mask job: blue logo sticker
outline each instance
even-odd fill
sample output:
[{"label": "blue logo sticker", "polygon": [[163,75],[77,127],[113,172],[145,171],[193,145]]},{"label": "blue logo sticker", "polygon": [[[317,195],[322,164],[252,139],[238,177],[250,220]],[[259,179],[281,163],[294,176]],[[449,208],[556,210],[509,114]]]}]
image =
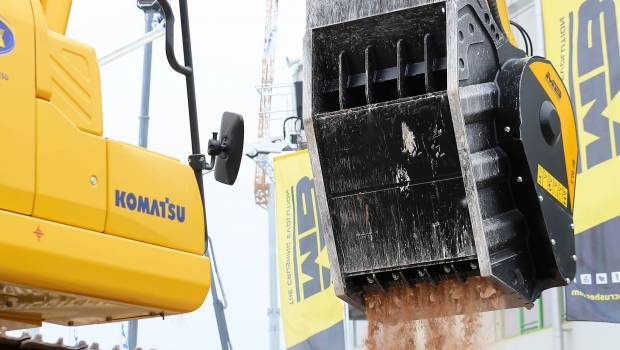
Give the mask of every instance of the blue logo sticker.
[{"label": "blue logo sticker", "polygon": [[175,204],[167,197],[163,200],[159,200],[136,194],[135,193],[122,191],[117,189],[115,192],[115,206],[121,208],[127,209],[131,211],[136,211],[151,216],[155,216],[173,221],[177,221],[181,223],[185,222],[186,216],[186,210],[184,206]]},{"label": "blue logo sticker", "polygon": [[0,19],[0,55],[10,53],[14,49],[15,45],[15,38],[13,33],[6,23]]}]

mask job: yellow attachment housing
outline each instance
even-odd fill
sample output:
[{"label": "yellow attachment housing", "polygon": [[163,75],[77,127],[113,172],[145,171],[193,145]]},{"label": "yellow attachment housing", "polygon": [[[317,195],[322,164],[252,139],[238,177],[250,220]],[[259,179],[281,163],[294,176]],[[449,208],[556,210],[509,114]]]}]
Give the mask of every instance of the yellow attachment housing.
[{"label": "yellow attachment housing", "polygon": [[513,32],[508,11],[508,6],[507,8],[506,0],[495,0],[497,4],[497,8],[500,20],[500,24],[509,41],[513,46],[517,47],[517,42]]},{"label": "yellow attachment housing", "polygon": [[4,168],[0,175],[0,286],[0,325],[10,329],[50,322],[68,325],[79,325],[188,312],[199,307],[208,293],[210,282],[210,261],[203,255],[205,227],[202,202],[192,168],[177,160],[139,148],[103,138],[100,76],[95,52],[91,47],[64,37],[71,0],[20,0],[16,1],[0,1],[0,105],[4,108],[0,118],[0,161]]},{"label": "yellow attachment housing", "polygon": [[[561,82],[562,80],[553,66],[547,62],[534,62],[529,66],[534,75],[551,100],[557,111],[560,120],[562,139],[565,155],[565,162],[566,176],[568,183],[568,195],[570,199],[570,211],[574,212],[574,202],[576,185],[578,154],[577,129],[575,121],[575,115],[569,94],[564,84],[551,84],[548,82]],[[559,94],[553,88],[559,89]],[[562,203],[562,198],[558,200]],[[554,176],[549,174],[551,178]],[[557,188],[558,186],[552,186]]]}]

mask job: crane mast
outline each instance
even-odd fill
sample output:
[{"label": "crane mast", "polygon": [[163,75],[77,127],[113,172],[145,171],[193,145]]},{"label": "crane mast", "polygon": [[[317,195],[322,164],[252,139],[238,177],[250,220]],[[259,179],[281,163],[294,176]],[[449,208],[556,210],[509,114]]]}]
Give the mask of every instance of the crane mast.
[{"label": "crane mast", "polygon": [[[272,103],[272,95],[271,90],[273,84],[277,29],[277,23],[279,0],[266,0],[266,7],[264,47],[262,62],[262,66],[260,96],[260,105],[258,127],[258,142],[270,137],[270,126],[269,113]],[[257,165],[255,172],[255,203],[266,210],[269,199],[269,187],[266,170]]]}]

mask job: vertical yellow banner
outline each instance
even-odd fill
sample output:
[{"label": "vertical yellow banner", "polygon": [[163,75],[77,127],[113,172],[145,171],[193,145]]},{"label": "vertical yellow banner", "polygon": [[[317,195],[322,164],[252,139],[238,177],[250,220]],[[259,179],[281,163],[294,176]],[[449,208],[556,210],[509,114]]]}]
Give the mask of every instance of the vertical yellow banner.
[{"label": "vertical yellow banner", "polygon": [[580,146],[575,214],[576,233],[580,233],[614,218],[620,214],[620,203],[617,199],[620,194],[620,189],[617,174],[620,174],[620,98],[617,94],[620,90],[620,58],[618,18],[620,14],[619,7],[613,0],[542,0],[546,49],[546,55],[553,62],[571,94],[577,118],[577,126]]},{"label": "vertical yellow banner", "polygon": [[274,164],[277,232],[278,240],[278,255],[281,313],[283,322],[285,341],[287,349],[344,350],[344,328],[343,323],[344,309],[342,301],[335,296],[330,277],[329,263],[325,243],[320,231],[319,216],[315,194],[314,182],[308,152],[301,151],[274,158]]},{"label": "vertical yellow banner", "polygon": [[620,3],[612,0],[541,0],[542,4],[545,34],[546,54],[556,67],[568,89],[574,105],[579,142],[579,157],[574,216],[578,262],[576,279],[566,288],[566,302],[567,320],[599,321],[620,323],[620,256],[617,252],[620,242],[620,160],[620,57],[619,31]]}]

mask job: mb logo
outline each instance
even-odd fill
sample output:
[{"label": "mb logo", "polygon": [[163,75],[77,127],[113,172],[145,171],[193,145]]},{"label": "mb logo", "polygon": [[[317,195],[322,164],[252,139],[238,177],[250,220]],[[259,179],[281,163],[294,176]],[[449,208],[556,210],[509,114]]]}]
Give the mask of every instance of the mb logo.
[{"label": "mb logo", "polygon": [[325,242],[323,236],[320,232],[320,223],[319,214],[316,205],[314,181],[304,176],[296,185],[294,190],[295,194],[295,215],[297,226],[296,234],[293,238],[294,244],[299,249],[294,249],[294,263],[296,268],[300,265],[300,273],[295,272],[297,292],[297,303],[301,298],[307,299],[330,287],[331,282],[329,266],[325,246]]},{"label": "mb logo", "polygon": [[570,17],[571,39],[573,28],[577,27],[576,39],[577,47],[570,49],[576,51],[577,67],[576,76],[571,69],[569,79],[573,89],[579,91],[579,98],[575,97],[576,101],[587,110],[583,119],[583,126],[580,139],[586,144],[585,150],[579,157],[586,162],[579,162],[578,172],[593,168],[620,155],[620,119],[617,114],[620,99],[617,94],[620,90],[620,45],[617,28],[616,5],[613,0],[586,0],[580,7],[578,13],[578,22],[576,26],[572,23],[572,13]]}]

